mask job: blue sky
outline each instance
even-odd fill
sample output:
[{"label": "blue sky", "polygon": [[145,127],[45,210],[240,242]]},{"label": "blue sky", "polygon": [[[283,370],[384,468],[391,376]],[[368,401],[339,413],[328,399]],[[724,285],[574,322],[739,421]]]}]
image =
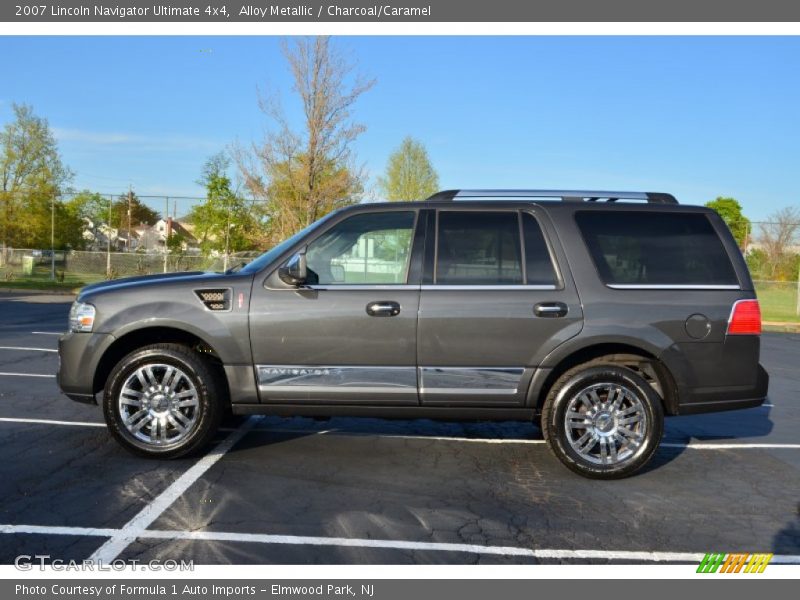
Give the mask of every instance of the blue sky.
[{"label": "blue sky", "polygon": [[[335,40],[358,64],[358,70],[378,82],[356,105],[357,118],[368,127],[354,149],[373,179],[384,170],[389,153],[409,134],[426,144],[443,187],[555,187],[669,191],[686,203],[701,203],[720,195],[738,197],[750,218],[758,221],[782,206],[800,204],[796,181],[800,154],[800,38],[766,37],[340,37]],[[130,183],[140,195],[198,195],[203,190],[195,183],[206,158],[237,140],[245,144],[261,138],[269,123],[257,107],[257,89],[279,89],[287,109],[296,105],[277,37],[1,37],[2,70],[0,89],[0,125],[10,120],[12,102],[29,103],[55,130],[64,160],[76,173],[75,187],[120,194]]]}]

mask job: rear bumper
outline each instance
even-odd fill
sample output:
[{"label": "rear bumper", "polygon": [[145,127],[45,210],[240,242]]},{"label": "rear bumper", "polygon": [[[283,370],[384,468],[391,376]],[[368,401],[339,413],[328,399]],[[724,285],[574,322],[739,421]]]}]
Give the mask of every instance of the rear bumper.
[{"label": "rear bumper", "polygon": [[677,414],[684,415],[742,409],[756,407],[762,405],[767,398],[769,382],[769,375],[759,363],[756,381],[752,386],[729,386],[709,388],[697,388],[688,394],[682,395],[682,401],[678,406]]},{"label": "rear bumper", "polygon": [[84,403],[96,403],[94,385],[94,378],[99,362],[105,351],[113,342],[115,338],[109,334],[67,333],[59,339],[59,367],[57,373],[57,382],[63,393],[73,400]]}]

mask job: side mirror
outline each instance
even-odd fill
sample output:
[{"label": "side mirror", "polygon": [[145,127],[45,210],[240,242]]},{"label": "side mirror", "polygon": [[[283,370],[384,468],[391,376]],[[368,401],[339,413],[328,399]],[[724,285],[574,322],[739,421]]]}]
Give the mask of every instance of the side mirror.
[{"label": "side mirror", "polygon": [[284,282],[295,287],[302,285],[307,281],[308,275],[305,248],[291,257],[284,266],[280,267],[278,273],[279,278]]}]

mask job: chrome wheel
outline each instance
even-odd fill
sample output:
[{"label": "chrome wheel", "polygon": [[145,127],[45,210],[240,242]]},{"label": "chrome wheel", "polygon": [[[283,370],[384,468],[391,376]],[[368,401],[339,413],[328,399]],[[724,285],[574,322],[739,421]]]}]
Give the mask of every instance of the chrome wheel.
[{"label": "chrome wheel", "polygon": [[153,446],[163,447],[177,444],[189,436],[196,427],[199,415],[199,398],[196,386],[185,372],[172,365],[154,363],[141,366],[128,376],[121,388],[118,398],[118,408],[121,420],[127,432],[140,441]]},{"label": "chrome wheel", "polygon": [[636,393],[624,385],[617,383],[602,383],[589,386],[581,390],[570,399],[565,414],[565,431],[567,440],[572,449],[588,462],[600,465],[618,465],[634,460],[644,449],[648,426],[648,417],[643,402]]}]

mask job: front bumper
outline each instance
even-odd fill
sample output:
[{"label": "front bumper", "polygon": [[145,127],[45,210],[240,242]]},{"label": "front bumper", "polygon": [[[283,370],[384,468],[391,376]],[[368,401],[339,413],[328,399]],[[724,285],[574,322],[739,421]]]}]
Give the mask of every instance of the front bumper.
[{"label": "front bumper", "polygon": [[105,352],[115,339],[112,334],[88,333],[67,333],[59,339],[59,367],[57,373],[57,382],[63,393],[73,400],[85,403],[96,403],[95,394],[95,376],[101,359]]}]

